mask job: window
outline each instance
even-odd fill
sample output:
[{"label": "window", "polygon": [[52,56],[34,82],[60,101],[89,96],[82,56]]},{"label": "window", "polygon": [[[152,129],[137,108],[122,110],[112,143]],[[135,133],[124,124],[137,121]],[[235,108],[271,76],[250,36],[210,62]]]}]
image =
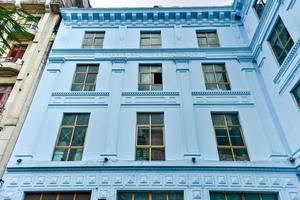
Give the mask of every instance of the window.
[{"label": "window", "polygon": [[226,114],[212,113],[212,119],[217,141],[218,151],[219,157],[221,161],[247,161],[250,159],[249,158],[246,146],[243,138],[242,129],[239,122],[238,115],[239,114]]},{"label": "window", "polygon": [[85,136],[87,131],[90,114],[64,114],[57,141],[53,157],[53,161],[77,161],[81,160],[83,152],[84,146]]},{"label": "window", "polygon": [[161,32],[159,31],[142,31],[140,34],[140,47],[143,48],[160,48],[161,46]]},{"label": "window", "polygon": [[259,18],[261,17],[267,2],[267,0],[256,0],[253,6],[253,7],[255,10]]},{"label": "window", "polygon": [[25,53],[27,46],[25,45],[14,45],[10,51],[9,52],[7,56],[6,60],[13,62],[15,62],[19,59],[23,59],[22,58]]},{"label": "window", "polygon": [[156,192],[118,192],[117,195],[117,200],[183,200],[184,198],[183,192],[177,192],[167,191],[169,192],[163,191],[158,191]]},{"label": "window", "polygon": [[103,44],[105,33],[106,32],[85,32],[82,46],[84,48],[103,48]]},{"label": "window", "polygon": [[99,65],[89,64],[79,64],[81,65],[77,65],[73,81],[71,89],[71,91],[94,91],[96,86],[96,81]]},{"label": "window", "polygon": [[219,47],[219,41],[218,36],[216,31],[197,31],[196,34],[197,34],[198,46],[202,48],[203,47]]},{"label": "window", "polygon": [[300,109],[300,82],[299,82],[296,87],[292,90],[292,93],[295,99],[298,104],[298,105]]},{"label": "window", "polygon": [[139,77],[138,90],[152,90],[156,91],[161,90],[163,89],[162,80],[162,65],[160,64],[140,64],[139,67]]},{"label": "window", "polygon": [[275,26],[274,30],[273,30],[269,39],[270,44],[278,62],[281,65],[289,52],[294,44],[294,42],[286,28],[283,23],[281,19],[282,18],[279,18]]},{"label": "window", "polygon": [[277,194],[263,193],[251,193],[231,192],[211,192],[210,195],[210,199],[213,200],[278,200],[278,196]]},{"label": "window", "polygon": [[165,160],[165,156],[164,135],[164,114],[162,113],[137,113],[137,128],[136,151],[136,160]]},{"label": "window", "polygon": [[90,200],[91,194],[90,192],[52,192],[48,192],[46,193],[26,193],[25,195],[25,199],[23,200]]},{"label": "window", "polygon": [[231,90],[229,80],[227,76],[227,73],[225,68],[225,64],[203,64],[202,66],[204,74],[205,80],[206,89],[209,90]]},{"label": "window", "polygon": [[0,85],[0,114],[2,110],[3,112],[4,107],[13,87],[14,86],[8,85]]}]

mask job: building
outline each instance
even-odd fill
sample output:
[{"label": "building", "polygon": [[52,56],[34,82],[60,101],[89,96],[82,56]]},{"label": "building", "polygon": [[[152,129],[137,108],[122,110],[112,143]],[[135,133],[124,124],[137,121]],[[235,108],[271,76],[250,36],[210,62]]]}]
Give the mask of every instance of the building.
[{"label": "building", "polygon": [[61,24],[31,107],[3,179],[2,196],[11,200],[63,200],[67,199],[80,200],[156,200],[160,199],[175,200],[251,200],[300,200],[300,183],[299,86],[300,74],[299,1],[287,0],[249,1],[234,1],[233,6],[219,7],[162,8],[78,9],[63,9]]},{"label": "building", "polygon": [[[2,177],[7,163],[10,157],[15,144],[26,116],[38,83],[42,71],[45,65],[49,51],[53,42],[56,32],[57,27],[60,21],[59,10],[60,7],[70,6],[77,6],[77,4],[72,4],[67,1],[65,5],[63,1],[21,0],[14,1],[8,0],[0,1],[0,6],[10,9],[16,6],[17,7],[36,16],[39,20],[38,22],[28,21],[19,18],[17,20],[25,26],[28,32],[32,34],[32,38],[25,37],[21,35],[19,37],[20,43],[10,41],[11,49],[7,49],[6,55],[0,58],[0,177]],[[85,6],[88,4],[88,1],[83,1]]]}]

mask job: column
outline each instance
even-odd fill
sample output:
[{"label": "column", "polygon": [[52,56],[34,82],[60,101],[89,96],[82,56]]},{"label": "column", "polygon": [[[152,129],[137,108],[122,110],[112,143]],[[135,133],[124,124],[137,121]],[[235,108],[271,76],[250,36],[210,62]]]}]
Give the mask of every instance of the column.
[{"label": "column", "polygon": [[286,157],[290,154],[290,150],[286,142],[286,139],[281,137],[283,131],[279,121],[277,115],[274,110],[269,94],[263,82],[259,79],[260,73],[256,68],[251,67],[249,68],[242,68],[244,78],[247,82],[248,85],[255,100],[255,104],[258,115],[264,130],[264,134],[265,134],[270,147],[271,153],[270,158],[273,159],[279,158]]},{"label": "column", "polygon": [[185,146],[184,153],[184,157],[201,157],[198,141],[197,131],[195,121],[194,111],[191,91],[189,65],[188,60],[176,60],[175,62],[176,66],[176,70],[177,80],[180,92],[180,113],[182,125],[181,129],[182,133],[182,138]]},{"label": "column", "polygon": [[108,108],[108,122],[106,132],[106,136],[104,152],[100,154],[103,157],[108,157],[106,158],[116,159],[117,155],[118,135],[119,131],[121,104],[121,100],[122,86],[123,78],[125,70],[125,66],[126,62],[125,59],[117,59],[113,61],[112,62],[112,68],[110,80],[110,98]]}]

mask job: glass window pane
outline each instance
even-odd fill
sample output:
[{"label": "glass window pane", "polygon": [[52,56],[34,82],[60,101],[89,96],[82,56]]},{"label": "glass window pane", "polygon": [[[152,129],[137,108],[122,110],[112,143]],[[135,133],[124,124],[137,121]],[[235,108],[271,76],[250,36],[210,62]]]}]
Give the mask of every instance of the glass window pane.
[{"label": "glass window pane", "polygon": [[230,84],[226,83],[218,83],[218,86],[220,90],[230,90],[231,88],[230,89]]},{"label": "glass window pane", "polygon": [[150,72],[150,67],[148,66],[140,66],[139,68],[139,72],[151,73]]},{"label": "glass window pane", "polygon": [[241,125],[239,124],[238,115],[236,114],[227,114],[226,116],[226,120],[228,125]]},{"label": "glass window pane", "polygon": [[225,198],[225,194],[221,193],[211,193],[210,196],[211,200],[227,200]]},{"label": "glass window pane", "polygon": [[162,113],[154,113],[156,114],[151,114],[151,123],[154,124],[163,124],[164,122],[164,114]]},{"label": "glass window pane", "polygon": [[74,83],[84,83],[86,74],[84,73],[76,73],[74,80]]},{"label": "glass window pane", "polygon": [[96,47],[102,47],[103,45],[103,38],[95,38],[94,40],[94,44],[92,44]]},{"label": "glass window pane", "polygon": [[164,148],[152,148],[151,151],[151,160],[165,160],[165,152]]},{"label": "glass window pane", "polygon": [[263,200],[278,200],[278,196],[275,194],[263,194],[261,195],[262,199]]},{"label": "glass window pane", "polygon": [[218,43],[218,42],[217,38],[211,37],[213,38],[209,38],[207,39],[208,43],[209,44],[213,44],[217,45]]},{"label": "glass window pane", "polygon": [[226,73],[218,73],[214,74],[216,75],[216,82],[220,83],[221,82],[228,82],[226,75]]},{"label": "glass window pane", "polygon": [[184,199],[183,196],[184,198],[183,192],[169,192],[169,200],[184,200]]},{"label": "glass window pane", "polygon": [[154,84],[162,84],[162,73],[154,73]]},{"label": "glass window pane", "polygon": [[85,66],[80,66],[80,65],[76,67],[76,72],[86,72],[87,71],[87,67]]},{"label": "glass window pane", "polygon": [[89,85],[85,85],[84,90],[85,91],[95,91],[95,84],[87,84]]},{"label": "glass window pane", "polygon": [[154,91],[161,91],[162,89],[162,84],[154,84],[156,85],[151,85],[151,90]]},{"label": "glass window pane", "polygon": [[83,84],[73,84],[71,90],[72,91],[82,91],[84,86]]},{"label": "glass window pane", "polygon": [[218,146],[219,145],[230,145],[229,139],[228,137],[227,130],[225,129],[215,129],[217,141]]},{"label": "glass window pane", "polygon": [[150,90],[151,85],[149,84],[139,84],[138,86],[138,90],[142,91],[146,91]]},{"label": "glass window pane", "polygon": [[83,146],[85,137],[86,131],[87,128],[83,127],[79,127],[75,128],[75,129],[72,141],[72,146]]},{"label": "glass window pane", "polygon": [[89,66],[88,71],[89,72],[98,73],[98,71],[99,67],[97,66]]},{"label": "glass window pane", "polygon": [[44,193],[42,199],[43,200],[56,200],[57,194],[55,193]]},{"label": "glass window pane", "polygon": [[95,83],[97,74],[88,74],[86,79],[86,83]]},{"label": "glass window pane", "polygon": [[62,120],[62,125],[74,125],[76,117],[76,115],[72,114],[64,114],[63,121]]},{"label": "glass window pane", "polygon": [[60,193],[60,195],[58,196],[60,196],[59,200],[73,200],[74,197],[74,193]]},{"label": "glass window pane", "polygon": [[138,145],[148,145],[150,144],[149,135],[149,128],[139,127],[138,129],[137,144]]},{"label": "glass window pane", "polygon": [[227,148],[218,148],[219,157],[221,161],[233,161],[233,157],[231,149]]},{"label": "glass window pane", "polygon": [[88,125],[90,115],[88,114],[78,114],[77,118],[76,125]]},{"label": "glass window pane", "polygon": [[214,67],[215,71],[225,71],[225,66],[222,64],[215,64]]},{"label": "glass window pane", "polygon": [[145,148],[137,148],[136,151],[136,160],[149,160],[149,149]]},{"label": "glass window pane", "polygon": [[149,194],[145,192],[139,192],[135,193],[134,198],[135,196],[134,200],[149,200]]},{"label": "glass window pane", "polygon": [[216,81],[214,73],[205,73],[206,82],[209,83],[216,83]]},{"label": "glass window pane", "polygon": [[218,84],[216,83],[206,83],[205,86],[206,84],[206,89],[209,90],[218,90],[219,88],[218,89]]},{"label": "glass window pane", "polygon": [[243,148],[236,148],[235,150],[234,148],[235,160],[238,161],[248,161],[249,159],[247,151],[247,149]]},{"label": "glass window pane", "polygon": [[69,154],[68,161],[80,161],[82,159],[83,149],[81,148],[79,149],[71,149]]},{"label": "glass window pane", "polygon": [[151,84],[151,74],[140,74],[140,83],[145,84]]},{"label": "glass window pane", "polygon": [[151,130],[151,145],[163,145],[163,128],[161,127],[153,127]]},{"label": "glass window pane", "polygon": [[152,200],[167,200],[167,197],[165,192],[153,192],[152,195]]},{"label": "glass window pane", "polygon": [[244,146],[244,144],[240,130],[240,128],[229,128],[230,137],[232,145],[233,146]]},{"label": "glass window pane", "polygon": [[118,200],[132,200],[132,193],[126,192],[120,192],[117,194]]},{"label": "glass window pane", "polygon": [[145,113],[141,113],[137,114],[137,124],[149,124],[150,119],[149,118],[149,114]]},{"label": "glass window pane", "polygon": [[242,200],[242,194],[228,193],[227,195],[227,199],[232,200]]},{"label": "glass window pane", "polygon": [[298,103],[300,102],[300,83],[299,83],[292,92],[295,98]]},{"label": "glass window pane", "polygon": [[214,66],[212,65],[203,65],[203,71],[206,72],[208,71],[213,72],[214,70]]},{"label": "glass window pane", "polygon": [[56,148],[54,153],[53,158],[52,160],[55,161],[66,161],[66,158],[68,153],[68,149],[60,148]]},{"label": "glass window pane", "polygon": [[162,67],[160,66],[151,66],[151,72],[162,72]]},{"label": "glass window pane", "polygon": [[246,193],[245,196],[245,200],[261,200],[259,196],[259,194],[251,193]]},{"label": "glass window pane", "polygon": [[212,117],[213,125],[220,125],[225,126],[225,120],[224,115],[218,114],[212,114]]},{"label": "glass window pane", "polygon": [[68,146],[70,145],[70,141],[72,136],[73,128],[61,128],[59,139],[57,145],[58,146]]},{"label": "glass window pane", "polygon": [[86,193],[81,192],[83,193],[76,193],[76,199],[74,200],[90,200],[90,198],[91,194],[89,193],[84,192]]}]

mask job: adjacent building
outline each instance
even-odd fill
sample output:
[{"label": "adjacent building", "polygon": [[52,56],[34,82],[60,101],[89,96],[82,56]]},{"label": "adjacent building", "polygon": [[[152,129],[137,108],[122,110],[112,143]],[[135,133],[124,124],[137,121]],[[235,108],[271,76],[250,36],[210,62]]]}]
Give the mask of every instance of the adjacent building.
[{"label": "adjacent building", "polygon": [[12,200],[176,200],[300,200],[300,136],[299,132],[300,68],[300,31],[299,16],[300,2],[292,0],[248,0],[242,1],[236,0],[232,6],[216,7],[176,7],[93,9],[62,9],[62,21],[48,60],[18,141],[3,178],[2,198]]},{"label": "adjacent building", "polygon": [[[0,59],[0,178],[3,174],[7,163],[10,157],[32,100],[34,94],[48,55],[55,37],[56,31],[60,21],[59,8],[66,6],[74,6],[83,7],[82,4],[77,4],[67,1],[68,2],[50,0],[46,1],[40,0],[36,1],[32,0],[19,0],[15,1],[9,0],[1,0],[0,6],[9,9],[17,7],[37,17],[38,22],[15,18],[26,27],[28,32],[32,34],[32,37],[18,35],[20,42],[10,41],[11,47]],[[88,1],[83,1],[83,3],[88,8]],[[10,40],[9,36],[6,37]]]}]

